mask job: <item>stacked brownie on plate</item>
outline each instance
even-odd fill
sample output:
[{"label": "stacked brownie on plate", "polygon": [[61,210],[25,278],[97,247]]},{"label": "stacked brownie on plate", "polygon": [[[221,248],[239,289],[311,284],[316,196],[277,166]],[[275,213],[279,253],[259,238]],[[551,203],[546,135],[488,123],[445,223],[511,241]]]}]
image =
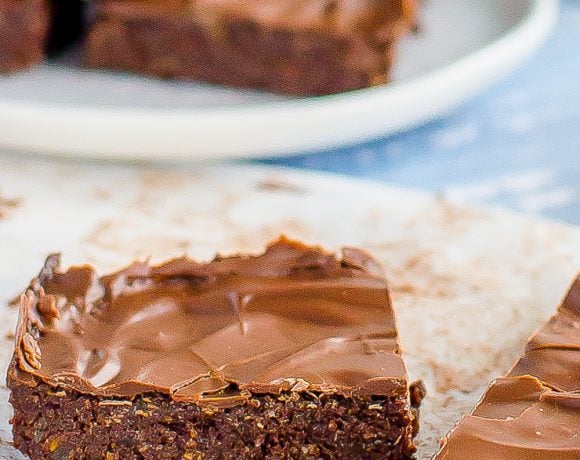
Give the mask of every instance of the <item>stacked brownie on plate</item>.
[{"label": "stacked brownie on plate", "polygon": [[[389,80],[396,40],[413,27],[416,10],[415,0],[166,0],[94,0],[84,47],[84,62],[87,67],[127,71],[164,78],[196,80],[236,87],[257,89],[293,95],[313,95],[334,93],[382,84]],[[0,56],[10,52],[22,57],[0,67],[3,72],[24,68],[39,62],[48,42],[52,51],[78,38],[83,25],[82,2],[58,0],[0,0],[0,10],[13,11],[0,17],[5,24],[0,30]]]}]

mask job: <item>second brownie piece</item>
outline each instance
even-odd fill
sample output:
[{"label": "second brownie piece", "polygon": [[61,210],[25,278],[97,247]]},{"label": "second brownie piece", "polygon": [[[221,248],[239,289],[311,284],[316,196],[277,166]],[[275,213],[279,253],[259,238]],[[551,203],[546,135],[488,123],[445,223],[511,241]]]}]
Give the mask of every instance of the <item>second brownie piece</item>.
[{"label": "second brownie piece", "polygon": [[412,26],[415,10],[415,0],[175,0],[166,1],[145,0],[97,0],[95,21],[90,32],[87,47],[86,64],[90,67],[130,71],[159,77],[198,80],[235,87],[259,89],[280,93],[299,95],[328,94],[381,84],[389,80],[395,40]]},{"label": "second brownie piece", "polygon": [[99,279],[91,267],[77,267],[61,273],[56,256],[51,258],[22,298],[15,352],[8,378],[14,412],[13,429],[15,446],[33,459],[64,458],[150,459],[325,458],[351,459],[356,458],[406,459],[414,454],[413,438],[417,427],[387,285],[376,262],[364,252],[345,248],[340,259],[319,249],[281,239],[258,257],[218,258],[207,265],[180,258],[155,268],[141,262],[114,274]]},{"label": "second brownie piece", "polygon": [[472,413],[461,420],[444,439],[441,450],[434,458],[438,460],[485,460],[489,459],[530,460],[539,459],[562,460],[576,460],[580,458],[580,277],[578,277],[554,316],[530,338],[523,355],[507,375],[494,381],[490,386]]}]

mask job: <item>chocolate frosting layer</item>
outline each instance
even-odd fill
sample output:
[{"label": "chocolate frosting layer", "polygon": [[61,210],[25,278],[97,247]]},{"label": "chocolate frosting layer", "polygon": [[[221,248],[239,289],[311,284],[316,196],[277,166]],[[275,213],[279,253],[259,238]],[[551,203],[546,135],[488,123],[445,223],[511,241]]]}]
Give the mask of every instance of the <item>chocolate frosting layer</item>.
[{"label": "chocolate frosting layer", "polygon": [[580,277],[578,277],[559,309],[557,314],[550,319],[545,325],[536,332],[527,344],[525,353],[509,373],[510,376],[527,374],[535,376],[554,389],[565,391],[580,391]]},{"label": "chocolate frosting layer", "polygon": [[525,353],[505,378],[497,379],[490,387],[471,415],[465,417],[444,439],[442,448],[435,458],[448,460],[493,458],[504,459],[580,459],[580,277],[578,277],[555,315],[529,339]]},{"label": "chocolate frosting layer", "polygon": [[322,391],[368,395],[407,395],[406,371],[401,355],[388,289],[378,264],[364,252],[345,248],[340,259],[317,248],[282,239],[259,256],[220,258],[204,265],[185,258],[171,261],[159,266],[137,263],[117,273],[99,278],[91,267],[74,267],[65,272],[59,271],[59,256],[51,256],[22,299],[17,335],[15,361],[22,377],[31,374],[50,384],[98,395],[128,397],[148,391],[162,391],[177,399],[228,405],[243,401],[249,392]]},{"label": "chocolate frosting layer", "polygon": [[109,14],[128,19],[146,18],[155,19],[166,17],[195,20],[217,27],[225,20],[245,21],[275,28],[320,31],[341,35],[356,32],[377,34],[373,38],[377,40],[391,39],[409,29],[413,22],[416,10],[416,0],[250,0],[99,0],[97,11],[101,14]]},{"label": "chocolate frosting layer", "polygon": [[580,393],[574,393],[553,391],[539,380],[530,376],[498,379],[492,386],[474,413],[464,418],[454,430],[437,457],[441,459],[486,459],[490,458],[503,459],[580,459]]}]

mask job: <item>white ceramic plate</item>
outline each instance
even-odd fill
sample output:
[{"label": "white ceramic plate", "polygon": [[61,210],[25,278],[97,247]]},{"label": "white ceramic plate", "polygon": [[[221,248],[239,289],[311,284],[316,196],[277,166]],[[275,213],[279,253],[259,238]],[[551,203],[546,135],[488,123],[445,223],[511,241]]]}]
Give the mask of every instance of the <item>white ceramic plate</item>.
[{"label": "white ceramic plate", "polygon": [[43,66],[29,73],[0,78],[0,147],[61,155],[109,158],[191,158],[202,159],[241,156],[260,156],[301,152],[353,143],[394,132],[434,118],[451,109],[513,70],[539,46],[555,22],[558,0],[428,0],[422,7],[422,34],[402,42],[396,72],[396,82],[390,85],[327,97],[294,99],[187,83],[163,82],[132,76],[67,68],[56,64]]}]

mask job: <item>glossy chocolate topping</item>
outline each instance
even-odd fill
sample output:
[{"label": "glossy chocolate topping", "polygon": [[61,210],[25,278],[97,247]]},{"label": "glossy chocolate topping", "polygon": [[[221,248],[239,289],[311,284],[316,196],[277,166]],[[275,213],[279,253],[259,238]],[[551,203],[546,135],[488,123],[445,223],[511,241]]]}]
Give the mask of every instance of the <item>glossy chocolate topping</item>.
[{"label": "glossy chocolate topping", "polygon": [[505,378],[497,379],[490,387],[471,415],[465,417],[447,436],[440,451],[435,458],[448,460],[493,458],[504,459],[580,459],[580,280],[579,276],[556,314],[540,329],[534,334],[528,343],[525,353]]},{"label": "glossy chocolate topping", "polygon": [[580,391],[580,276],[575,282],[559,309],[557,314],[550,319],[544,326],[535,333],[526,346],[526,352],[510,372],[510,376],[530,374],[536,377],[555,389],[565,391]]},{"label": "glossy chocolate topping", "polygon": [[553,391],[536,378],[529,376],[497,379],[474,413],[464,418],[455,429],[436,458],[443,459],[527,459],[580,459],[580,393],[561,392]]},{"label": "glossy chocolate topping", "polygon": [[58,268],[58,256],[52,256],[22,299],[15,355],[20,377],[31,373],[49,384],[105,396],[129,396],[153,390],[170,394],[176,399],[228,405],[241,401],[248,392],[315,391],[334,391],[345,394],[407,395],[406,372],[400,353],[394,319],[386,283],[376,262],[365,253],[345,248],[340,259],[319,249],[282,239],[270,246],[262,256],[219,258],[204,265],[187,259],[177,259],[159,266],[137,263],[115,274],[99,278],[91,267],[75,267],[63,273]]},{"label": "glossy chocolate topping", "polygon": [[139,17],[153,19],[164,17],[194,18],[209,25],[213,24],[217,27],[224,19],[242,20],[270,27],[297,30],[321,30],[338,34],[357,32],[385,32],[383,39],[390,38],[408,30],[414,18],[416,9],[416,0],[229,0],[100,0],[98,11],[103,14],[113,14],[117,16],[134,19]]}]

